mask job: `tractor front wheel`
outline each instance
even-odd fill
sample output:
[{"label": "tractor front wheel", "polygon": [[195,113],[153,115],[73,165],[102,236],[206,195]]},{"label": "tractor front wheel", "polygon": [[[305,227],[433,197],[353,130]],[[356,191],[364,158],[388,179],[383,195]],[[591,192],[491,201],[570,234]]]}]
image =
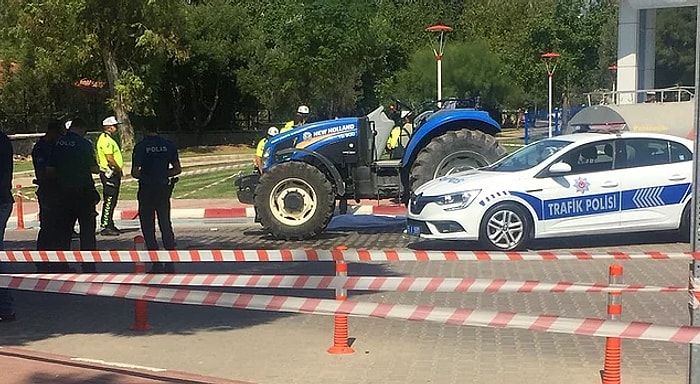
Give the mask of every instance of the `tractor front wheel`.
[{"label": "tractor front wheel", "polygon": [[263,174],[255,191],[255,206],[257,207],[258,217],[263,227],[275,237],[290,240],[300,240],[314,237],[325,230],[333,214],[335,203],[335,198],[332,185],[324,174],[318,168],[306,163],[293,161],[276,165]]}]

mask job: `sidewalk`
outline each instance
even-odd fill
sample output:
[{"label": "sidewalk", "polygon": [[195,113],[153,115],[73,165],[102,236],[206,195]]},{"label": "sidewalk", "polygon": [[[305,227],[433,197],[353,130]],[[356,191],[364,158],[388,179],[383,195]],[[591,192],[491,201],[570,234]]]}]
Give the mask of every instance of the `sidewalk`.
[{"label": "sidewalk", "polygon": [[157,368],[143,367],[117,363],[110,363],[99,360],[81,359],[18,348],[6,347],[0,347],[0,382],[7,384],[63,384],[80,383],[103,384],[147,384],[170,383],[188,383],[197,384],[201,383],[228,384],[251,384],[246,382],[196,375],[183,372]]},{"label": "sidewalk", "polygon": [[[255,218],[255,213],[253,206],[240,203],[237,199],[171,199],[171,219],[215,219],[238,218]],[[348,205],[348,213],[359,215],[405,216],[406,212],[405,206],[392,203],[388,200],[375,201],[371,200],[362,200],[359,204],[351,200]],[[138,203],[134,200],[120,200],[114,213],[115,220],[138,220]],[[38,221],[38,205],[36,201],[23,200],[22,205],[25,223]],[[10,223],[17,223],[17,203],[9,220]],[[101,212],[101,205],[98,205],[98,213]]]}]

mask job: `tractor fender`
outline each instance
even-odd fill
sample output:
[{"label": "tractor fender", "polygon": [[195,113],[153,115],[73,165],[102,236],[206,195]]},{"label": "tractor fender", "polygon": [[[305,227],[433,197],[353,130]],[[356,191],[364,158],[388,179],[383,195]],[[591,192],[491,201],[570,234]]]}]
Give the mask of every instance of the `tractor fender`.
[{"label": "tractor fender", "polygon": [[296,153],[301,153],[312,156],[320,161],[324,164],[331,174],[334,180],[334,183],[337,189],[336,193],[339,196],[343,196],[345,193],[345,184],[340,174],[336,168],[328,158],[317,152],[309,150],[302,148],[285,148],[287,149],[280,150],[276,152],[276,155],[288,155]]},{"label": "tractor fender", "polygon": [[410,169],[410,165],[415,159],[419,151],[430,142],[431,139],[448,131],[469,128],[487,133],[493,135],[502,132],[500,126],[486,111],[458,109],[444,110],[436,112],[414,132],[409,142],[403,157],[402,162],[404,169]]}]

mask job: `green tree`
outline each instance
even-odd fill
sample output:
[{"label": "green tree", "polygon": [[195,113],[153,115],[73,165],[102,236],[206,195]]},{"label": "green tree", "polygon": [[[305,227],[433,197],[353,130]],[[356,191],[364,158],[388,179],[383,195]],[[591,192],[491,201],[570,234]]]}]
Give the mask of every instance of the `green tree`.
[{"label": "green tree", "polygon": [[657,11],[656,38],[656,69],[655,86],[660,87],[667,87],[677,85],[694,85],[696,10],[692,7],[663,9]]},{"label": "green tree", "polygon": [[[82,78],[106,82],[109,92],[109,104],[117,116],[124,124],[120,132],[123,144],[127,149],[133,145],[133,130],[128,116],[129,112],[152,113],[152,91],[165,63],[169,60],[186,58],[186,52],[178,48],[181,2],[174,0],[151,1],[125,0],[105,2],[97,0],[51,0],[35,3],[28,3],[18,0],[8,0],[0,16],[0,36],[7,39],[11,45],[18,48],[16,52],[3,51],[2,56],[19,63],[20,71],[34,72],[38,76],[43,75],[60,84],[73,84]],[[54,100],[60,100],[61,95],[53,95]]]},{"label": "green tree", "polygon": [[[489,46],[484,42],[455,42],[447,43],[442,62],[443,99],[452,98],[468,98],[479,97],[485,107],[492,108],[500,107],[510,96],[514,91],[502,73],[502,65],[499,58],[489,50]],[[407,69],[397,73],[393,83],[383,90],[385,94],[394,96],[415,105],[431,100],[435,100],[437,79],[436,63],[433,50],[425,48],[415,52],[410,61]]]}]

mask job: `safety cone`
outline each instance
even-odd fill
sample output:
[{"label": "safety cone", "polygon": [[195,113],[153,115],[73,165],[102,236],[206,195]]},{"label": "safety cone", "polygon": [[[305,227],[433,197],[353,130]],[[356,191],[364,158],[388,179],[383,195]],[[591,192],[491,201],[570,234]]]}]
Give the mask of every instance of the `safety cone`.
[{"label": "safety cone", "polygon": [[[356,352],[348,345],[348,339],[349,335],[348,328],[348,315],[334,315],[334,323],[333,346],[326,351],[331,354],[350,354]],[[348,270],[346,262],[341,260],[336,260],[335,270],[336,272],[336,277],[347,277],[347,272]],[[347,290],[343,287],[338,287],[336,290],[336,301],[345,301],[347,298]],[[348,249],[345,245],[336,246],[336,250],[344,251]]]},{"label": "safety cone", "polygon": [[[148,325],[147,301],[141,300],[136,300],[134,310],[134,323],[130,328],[130,330],[139,332],[148,331],[152,329],[150,325]],[[138,251],[141,250],[145,250],[145,241],[142,235],[134,236],[134,245],[133,249]],[[144,262],[135,262],[135,269],[134,273],[139,274],[146,274],[146,267]]]},{"label": "safety cone", "polygon": [[[602,384],[621,384],[621,342],[620,338],[614,337],[607,337],[606,342],[603,373],[602,374]],[[621,300],[621,292],[610,292],[608,295],[608,301],[607,312],[609,320],[620,320],[622,311]],[[609,284],[622,284],[623,267],[617,263],[609,267]]]}]

